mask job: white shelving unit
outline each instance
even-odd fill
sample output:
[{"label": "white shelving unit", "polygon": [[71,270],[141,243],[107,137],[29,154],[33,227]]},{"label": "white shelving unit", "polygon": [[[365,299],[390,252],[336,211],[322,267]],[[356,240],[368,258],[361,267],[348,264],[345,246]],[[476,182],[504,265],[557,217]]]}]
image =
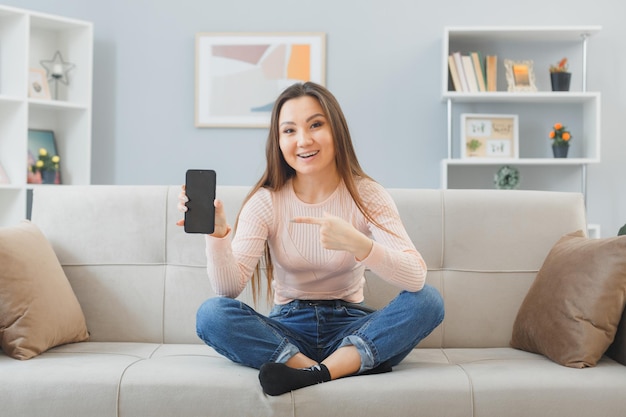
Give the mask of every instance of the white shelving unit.
[{"label": "white shelving unit", "polygon": [[[441,161],[441,188],[494,188],[493,178],[500,166],[511,165],[520,171],[520,189],[578,191],[587,194],[587,165],[600,162],[600,145],[601,96],[599,92],[587,92],[587,45],[590,37],[602,29],[598,26],[551,27],[448,27],[444,28],[442,62],[442,99],[447,103],[447,157]],[[506,159],[461,158],[461,117],[462,113],[487,114],[517,114],[519,121],[519,157]],[[464,55],[477,51],[483,55],[497,55],[497,91],[472,93],[454,91],[449,75],[448,56],[456,51]],[[504,59],[519,61],[533,60],[537,92],[508,92]],[[553,158],[548,133],[555,122],[563,123],[572,134],[568,158]],[[572,83],[568,92],[552,92],[548,68],[567,56],[572,74]],[[600,234],[597,225],[589,225],[594,235]]]},{"label": "white shelving unit", "polygon": [[[63,184],[89,184],[91,179],[92,80],[93,66],[93,23],[9,7],[0,6],[0,163],[9,177],[9,184],[0,184],[0,226],[11,225],[26,217],[28,191],[34,187],[60,185],[35,185],[27,183],[27,153],[29,129],[52,130],[55,134],[57,150],[61,160],[61,176]],[[64,60],[75,64],[75,68],[68,72],[69,85],[58,83],[58,99],[47,100],[28,98],[28,76],[30,68],[42,68],[40,61],[51,60],[57,51],[61,53]],[[54,88],[51,84],[51,93],[54,98]]]}]

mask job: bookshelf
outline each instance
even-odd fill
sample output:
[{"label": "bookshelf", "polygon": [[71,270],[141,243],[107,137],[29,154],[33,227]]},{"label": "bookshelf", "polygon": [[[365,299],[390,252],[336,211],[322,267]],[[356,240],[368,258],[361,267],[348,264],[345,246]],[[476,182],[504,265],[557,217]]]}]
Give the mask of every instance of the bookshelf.
[{"label": "bookshelf", "polygon": [[[598,26],[555,26],[535,27],[478,26],[474,27],[445,27],[443,35],[442,70],[442,100],[447,104],[447,156],[441,162],[441,188],[494,188],[494,175],[501,166],[510,165],[520,172],[519,189],[574,191],[587,195],[587,166],[600,162],[601,137],[600,132],[601,108],[601,93],[587,90],[587,51],[589,39],[602,29]],[[461,116],[463,114],[513,114],[518,116],[519,158],[463,158],[461,150]],[[449,57],[456,52],[466,56],[478,51],[484,60],[487,55],[497,56],[497,70],[496,91],[456,91],[449,68]],[[509,92],[504,59],[533,62],[536,91]],[[563,123],[572,133],[568,158],[554,158],[548,133],[555,122]],[[572,77],[570,92],[551,92],[549,67],[567,56]],[[595,225],[589,225],[590,235],[599,235],[599,228]]]},{"label": "bookshelf", "polygon": [[[90,184],[91,178],[92,83],[93,59],[93,23],[0,5],[0,162],[8,178],[8,183],[0,184],[0,226],[7,226],[26,218],[28,191],[36,187],[57,185],[47,185],[29,184],[27,180],[28,165],[27,158],[29,129],[50,130],[54,132],[58,154],[61,158],[60,170],[63,184]],[[68,84],[58,83],[58,96],[54,100],[54,87],[50,84],[51,98],[29,98],[29,69],[34,68],[44,69],[39,61],[51,60],[57,51],[61,53],[64,60],[75,64],[75,68],[67,72]]]}]

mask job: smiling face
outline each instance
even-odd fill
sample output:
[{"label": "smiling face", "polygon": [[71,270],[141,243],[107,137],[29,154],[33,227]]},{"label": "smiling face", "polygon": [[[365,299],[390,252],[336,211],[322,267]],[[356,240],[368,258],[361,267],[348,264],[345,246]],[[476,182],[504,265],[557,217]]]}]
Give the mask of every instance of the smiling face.
[{"label": "smiling face", "polygon": [[335,147],[330,123],[317,99],[307,95],[285,101],[281,109],[278,120],[279,136],[279,144],[283,157],[289,166],[295,170],[297,176],[301,175],[308,176],[312,175],[331,176],[336,176]]}]

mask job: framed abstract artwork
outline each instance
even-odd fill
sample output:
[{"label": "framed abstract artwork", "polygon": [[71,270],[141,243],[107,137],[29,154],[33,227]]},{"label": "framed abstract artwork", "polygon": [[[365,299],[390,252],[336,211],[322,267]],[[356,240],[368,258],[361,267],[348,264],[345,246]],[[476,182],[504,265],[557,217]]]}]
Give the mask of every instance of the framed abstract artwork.
[{"label": "framed abstract artwork", "polygon": [[268,127],[274,101],[285,88],[297,82],[312,81],[325,86],[325,61],[326,37],[324,33],[196,33],[195,101],[195,127],[238,127],[261,128]]}]

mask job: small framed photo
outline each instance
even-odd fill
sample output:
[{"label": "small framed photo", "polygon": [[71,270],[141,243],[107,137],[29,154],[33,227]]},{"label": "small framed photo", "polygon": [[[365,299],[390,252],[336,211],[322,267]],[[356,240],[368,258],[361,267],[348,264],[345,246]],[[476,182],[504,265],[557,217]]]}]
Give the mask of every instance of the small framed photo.
[{"label": "small framed photo", "polygon": [[518,115],[488,114],[461,114],[461,158],[496,159],[500,158],[507,159],[515,159],[519,157],[518,127]]},{"label": "small framed photo", "polygon": [[43,69],[31,68],[29,70],[28,93],[29,98],[45,99],[51,99],[46,73]]},{"label": "small framed photo", "polygon": [[297,82],[313,81],[321,85],[325,85],[325,33],[196,33],[195,127],[208,127],[267,128],[269,124],[274,101],[285,88]]},{"label": "small framed photo", "polygon": [[508,87],[508,92],[534,92],[538,90],[535,83],[535,77],[532,60],[516,61],[505,59],[504,62]]},{"label": "small framed photo", "polygon": [[[28,134],[27,163],[28,167],[27,178],[27,183],[32,184],[61,184],[60,158],[57,149],[54,132],[50,130],[43,130],[29,129]],[[37,167],[38,161],[41,161],[41,166]]]}]

